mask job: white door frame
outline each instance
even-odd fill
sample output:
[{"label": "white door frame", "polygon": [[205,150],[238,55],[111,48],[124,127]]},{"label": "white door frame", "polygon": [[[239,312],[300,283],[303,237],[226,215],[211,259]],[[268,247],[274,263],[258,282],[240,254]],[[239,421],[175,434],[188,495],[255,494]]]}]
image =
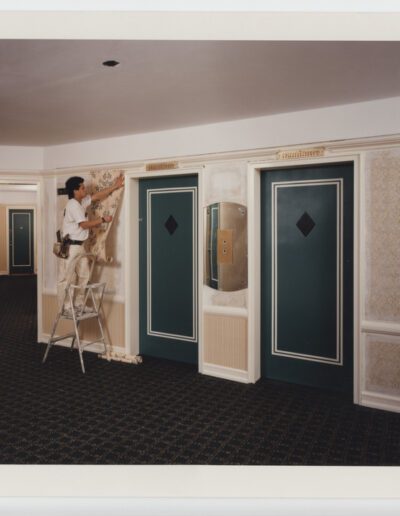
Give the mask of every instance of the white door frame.
[{"label": "white door frame", "polygon": [[197,310],[198,324],[198,362],[199,372],[202,372],[203,364],[203,322],[202,318],[203,276],[203,193],[201,169],[197,166],[192,169],[188,167],[181,169],[163,171],[147,172],[143,170],[131,171],[127,170],[125,174],[125,192],[124,209],[125,231],[125,336],[125,354],[130,355],[139,355],[139,227],[139,179],[146,179],[168,177],[176,177],[190,175],[197,175],[198,179],[198,263],[198,306]]},{"label": "white door frame", "polygon": [[7,205],[6,210],[6,238],[8,246],[6,260],[7,267],[6,265],[7,274],[10,274],[9,251],[10,234],[9,219],[9,210],[18,210],[29,209],[33,210],[33,236],[34,240],[33,253],[33,270],[35,274],[37,270],[37,257],[36,259],[37,247],[36,234],[37,230],[36,217],[36,205],[26,204],[16,204],[14,205]]},{"label": "white door frame", "polygon": [[361,241],[360,235],[361,221],[361,204],[360,197],[361,181],[360,164],[361,160],[360,155],[353,153],[349,155],[293,160],[278,160],[274,159],[270,161],[249,163],[248,168],[248,206],[254,208],[248,210],[248,255],[249,271],[248,286],[249,292],[248,305],[248,351],[249,379],[254,382],[261,377],[261,240],[260,236],[261,226],[261,201],[260,197],[261,169],[289,168],[303,165],[326,164],[344,162],[353,162],[354,178],[354,224],[353,233],[354,237],[353,258],[353,356],[354,363],[353,382],[354,387],[353,396],[354,403],[360,404],[362,375],[361,368],[361,352],[360,348],[361,336],[361,278],[362,268],[360,263],[361,253],[360,249]]},{"label": "white door frame", "polygon": [[[17,173],[10,175],[0,173],[0,185],[36,185],[36,205],[32,206],[35,210],[34,219],[35,217],[35,235],[37,283],[37,340],[39,343],[42,333],[42,292],[43,270],[43,230],[42,217],[43,195],[44,190],[43,185],[43,179],[26,175],[18,175]],[[7,243],[8,241],[8,209],[7,211]],[[8,248],[7,251],[7,271],[8,267]],[[28,205],[24,205],[23,208],[28,208]],[[11,208],[15,205],[10,205],[9,208]],[[16,208],[21,207],[21,204]]]}]

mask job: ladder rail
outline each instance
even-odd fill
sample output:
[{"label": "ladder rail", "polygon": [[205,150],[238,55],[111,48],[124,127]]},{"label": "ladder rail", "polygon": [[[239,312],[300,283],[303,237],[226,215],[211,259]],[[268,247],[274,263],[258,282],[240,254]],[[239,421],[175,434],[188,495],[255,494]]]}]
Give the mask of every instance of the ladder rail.
[{"label": "ladder rail", "polygon": [[[56,316],[51,333],[42,362],[46,362],[50,348],[54,343],[67,338],[72,338],[70,349],[74,349],[75,343],[77,344],[82,372],[85,373],[85,367],[83,357],[83,349],[91,344],[100,343],[104,344],[104,353],[108,358],[109,354],[109,349],[106,342],[100,312],[102,305],[106,283],[102,282],[90,283],[96,259],[95,255],[91,253],[86,253],[77,256],[69,265],[68,270],[73,267],[75,268],[81,259],[87,259],[91,262],[89,268],[89,280],[85,287],[71,283],[67,284],[62,305]],[[79,333],[79,327],[82,320],[92,319],[96,317],[100,332],[100,338],[88,343],[82,343]],[[73,321],[74,332],[60,336],[54,337],[58,325],[60,321],[65,319]],[[84,300],[80,310],[75,308],[73,303],[76,290],[84,290]],[[90,300],[93,306],[88,312],[87,301]],[[70,309],[65,309],[66,303],[69,303]]]}]

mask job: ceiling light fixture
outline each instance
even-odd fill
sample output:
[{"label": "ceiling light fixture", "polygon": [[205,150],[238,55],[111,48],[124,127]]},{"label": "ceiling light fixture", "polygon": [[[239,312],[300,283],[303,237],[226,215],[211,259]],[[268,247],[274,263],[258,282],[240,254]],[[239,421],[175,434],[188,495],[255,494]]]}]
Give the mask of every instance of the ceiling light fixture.
[{"label": "ceiling light fixture", "polygon": [[114,67],[119,65],[120,63],[118,61],[114,60],[107,60],[107,61],[102,62],[103,66],[110,67]]}]

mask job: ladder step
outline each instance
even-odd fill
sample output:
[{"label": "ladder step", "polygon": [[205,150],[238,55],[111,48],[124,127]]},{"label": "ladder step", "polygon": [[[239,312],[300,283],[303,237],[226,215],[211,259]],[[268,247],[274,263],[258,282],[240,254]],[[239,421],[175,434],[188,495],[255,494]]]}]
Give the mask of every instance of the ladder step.
[{"label": "ladder step", "polygon": [[75,336],[75,332],[67,334],[66,334],[62,336],[56,337],[49,340],[49,343],[53,343],[64,339],[73,337]]}]

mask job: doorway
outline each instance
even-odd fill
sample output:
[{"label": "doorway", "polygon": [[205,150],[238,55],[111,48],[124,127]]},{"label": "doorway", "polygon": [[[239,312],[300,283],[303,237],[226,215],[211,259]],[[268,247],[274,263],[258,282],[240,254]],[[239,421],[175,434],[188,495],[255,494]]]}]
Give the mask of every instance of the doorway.
[{"label": "doorway", "polygon": [[353,387],[353,162],[347,162],[261,170],[261,369],[263,377],[352,393]]},{"label": "doorway", "polygon": [[198,364],[198,337],[197,280],[198,272],[197,255],[197,185],[198,181],[197,176],[164,177],[139,180],[139,327],[139,354]]},{"label": "doorway", "polygon": [[8,210],[9,238],[9,274],[34,274],[34,210],[22,208],[20,209],[10,209]]}]

